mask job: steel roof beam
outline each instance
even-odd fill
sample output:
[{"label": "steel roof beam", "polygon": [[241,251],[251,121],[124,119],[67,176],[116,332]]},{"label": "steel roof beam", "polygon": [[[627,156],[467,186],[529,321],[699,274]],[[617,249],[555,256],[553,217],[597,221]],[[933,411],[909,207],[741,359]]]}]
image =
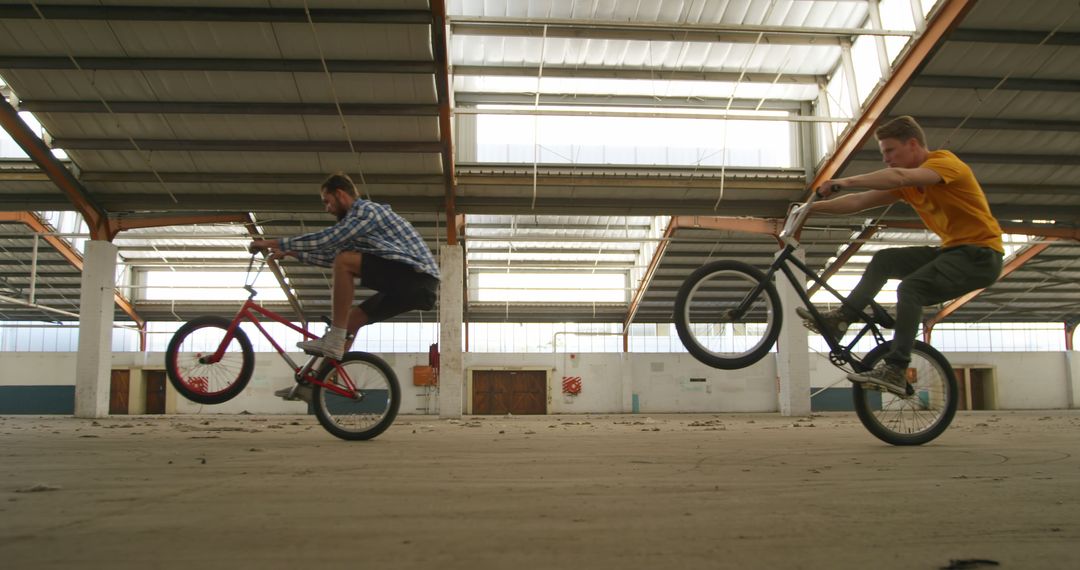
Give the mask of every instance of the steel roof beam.
[{"label": "steel roof beam", "polygon": [[[20,110],[38,113],[91,113],[152,114],[200,114],[215,115],[220,114],[243,115],[305,115],[338,116],[339,107],[332,103],[325,103],[201,102],[116,101],[105,104],[99,101],[65,100],[21,100],[19,104]],[[438,116],[438,106],[427,104],[387,103],[341,103],[339,112],[346,116]]]},{"label": "steel roof beam", "polygon": [[[440,153],[443,145],[438,141],[355,141],[335,140],[312,141],[296,140],[268,140],[262,139],[240,140],[216,140],[154,139],[134,139],[134,143],[143,151],[204,151],[237,152],[249,151],[256,152],[338,152],[343,153],[362,152],[409,153]],[[137,150],[131,139],[91,138],[66,138],[58,137],[51,140],[53,147],[68,150]]]},{"label": "steel roof beam", "polygon": [[1027,197],[1037,195],[1060,196],[1080,196],[1080,185],[1048,184],[1011,184],[986,183],[980,185],[988,196],[998,194],[1013,197],[1018,194]]},{"label": "steel roof beam", "polygon": [[[213,58],[115,57],[77,57],[78,67],[69,57],[0,55],[0,69],[33,70],[147,71],[185,71],[208,72],[216,71],[247,72],[324,73],[323,61],[316,59]],[[330,73],[434,74],[437,67],[433,61],[411,60],[325,60]]]},{"label": "steel roof beam", "polygon": [[[989,153],[961,152],[960,154],[964,162],[968,163],[1040,165],[1080,165],[1080,155],[1074,154],[1031,154],[1009,153]],[[880,162],[882,157],[877,150],[866,150],[855,153],[853,160]]]},{"label": "steel roof beam", "polygon": [[811,190],[837,175],[872,136],[872,132],[879,120],[895,102],[938,46],[959,23],[975,4],[975,0],[945,0],[927,25],[923,33],[912,41],[907,52],[894,66],[893,72],[866,103],[861,115],[845,132],[842,139],[838,141],[835,152],[822,164],[810,186]]},{"label": "steel roof beam", "polygon": [[[1080,227],[1061,227],[1043,224],[1018,224],[1000,223],[1003,233],[1034,236],[1039,237],[1069,239],[1080,241]],[[910,222],[888,221],[879,225],[884,229],[914,229],[925,230],[925,226],[920,222]]]},{"label": "steel roof beam", "polygon": [[6,99],[0,97],[0,124],[20,147],[64,194],[70,202],[83,217],[95,239],[100,239],[106,230],[105,223],[106,212],[90,195],[86,188],[79,181],[52,153],[52,149],[36,134],[26,124]]},{"label": "steel roof beam", "polygon": [[[167,183],[210,183],[233,184],[321,184],[325,179],[325,174],[311,173],[182,172],[117,171],[82,171],[80,179],[89,182],[138,182],[159,183],[158,176]],[[367,184],[442,184],[443,176],[436,174],[406,174],[364,173]]]},{"label": "steel roof beam", "polygon": [[[1059,238],[1047,237],[1042,242],[1031,245],[1013,256],[1004,266],[998,281],[1005,279],[1009,274],[1021,267],[1048,247],[1054,241]],[[980,294],[985,288],[975,290],[965,294],[948,304],[935,315],[924,322],[924,329],[929,331],[937,324],[958,310]]]},{"label": "steel roof beam", "polygon": [[[826,282],[834,275],[839,272],[842,268],[861,248],[865,242],[871,238],[880,229],[876,226],[869,226],[861,231],[859,235],[838,255],[836,260],[819,276],[822,281]],[[808,297],[814,295],[821,287],[818,283],[814,282],[807,290]]]},{"label": "steel roof beam", "polygon": [[[444,0],[431,0],[431,40],[436,69],[435,74],[435,84],[439,107],[439,126],[442,164],[445,187],[445,209],[447,240],[448,245],[458,245],[458,223],[456,203],[457,183],[455,169],[452,115],[454,105],[452,88],[450,84],[450,60],[449,53],[446,9]],[[469,305],[466,298],[465,306]]]},{"label": "steel roof beam", "polygon": [[1015,77],[989,77],[952,75],[942,76],[929,74],[916,76],[910,83],[911,87],[966,89],[986,89],[1030,91],[1069,92],[1075,92],[1080,91],[1080,80],[1066,79],[1046,79]]},{"label": "steel roof beam", "polygon": [[763,43],[772,45],[837,46],[863,35],[911,37],[913,32],[894,30],[884,31],[859,28],[831,28],[784,26],[670,23],[529,18],[455,16],[451,20],[451,30],[457,36],[501,36],[539,38],[543,37],[554,38],[675,42],[736,43]]},{"label": "steel roof beam", "polygon": [[642,304],[642,302],[659,267],[670,242],[678,228],[675,218],[671,218],[662,236],[664,239],[657,244],[646,270],[633,294],[623,320],[623,345],[624,353],[628,351],[629,328]]},{"label": "steel roof beam", "polygon": [[[700,97],[681,97],[587,94],[570,94],[546,93],[539,96],[539,105],[544,106],[640,107],[655,108],[695,108],[713,110],[726,107],[730,101],[726,98]],[[485,104],[511,104],[534,105],[536,101],[536,94],[467,91],[455,90],[455,102],[458,107]],[[731,108],[739,110],[759,109],[764,110],[797,112],[802,109],[798,101],[773,99],[731,99]]]},{"label": "steel roof beam", "polygon": [[1074,32],[1031,30],[975,29],[965,28],[954,31],[949,37],[949,42],[972,42],[1002,44],[1025,44],[1034,45],[1039,44],[1065,46],[1080,46],[1080,33]]},{"label": "steel roof beam", "polygon": [[0,6],[0,19],[26,19],[39,20],[42,16],[49,20],[136,21],[170,21],[270,23],[308,23],[308,12],[313,23],[394,24],[428,24],[430,15],[422,10],[337,9],[267,8],[214,7],[210,6],[173,7],[165,6],[102,6],[37,4],[40,14],[30,5],[16,5]]},{"label": "steel roof beam", "polygon": [[919,115],[918,120],[919,124],[924,128],[998,130],[1049,131],[1074,132],[1080,131],[1080,121],[1056,119],[1052,120],[1024,119],[980,118],[945,117]]},{"label": "steel roof beam", "polygon": [[[243,223],[251,219],[245,214],[221,214],[217,215],[193,214],[191,215],[180,215],[130,216],[116,217],[108,220],[110,242],[121,231],[144,228],[204,224]],[[131,236],[137,239],[139,236]]]},{"label": "steel roof beam", "polygon": [[[744,74],[736,71],[678,70],[659,68],[631,68],[619,66],[563,66],[544,63],[543,77],[550,78],[627,79],[640,79],[660,81],[679,80],[689,81],[736,82],[753,83],[812,85],[816,86],[827,79],[824,75],[786,73],[750,72]],[[541,72],[537,66],[492,66],[454,65],[454,76],[539,77]],[[0,58],[1,68],[4,59]]]},{"label": "steel roof beam", "polygon": [[[15,222],[22,223],[35,232],[41,234],[41,238],[47,242],[73,266],[81,272],[83,268],[83,257],[72,245],[62,238],[53,235],[53,230],[46,225],[44,221],[31,212],[0,212],[0,222]],[[114,302],[142,328],[145,322],[134,309],[130,301],[118,291],[114,291]]]}]

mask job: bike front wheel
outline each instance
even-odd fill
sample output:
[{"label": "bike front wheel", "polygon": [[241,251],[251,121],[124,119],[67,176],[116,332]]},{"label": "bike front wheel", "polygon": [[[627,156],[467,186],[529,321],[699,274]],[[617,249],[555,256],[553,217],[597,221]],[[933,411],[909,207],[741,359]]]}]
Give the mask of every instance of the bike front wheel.
[{"label": "bike front wheel", "polygon": [[[219,404],[227,401],[239,394],[250,381],[254,364],[254,351],[246,334],[237,326],[229,336],[228,330],[232,325],[232,320],[214,316],[203,316],[192,320],[180,327],[173,336],[166,350],[166,371],[171,384],[186,399],[203,404]],[[217,351],[223,346],[221,358],[214,358]]]},{"label": "bike front wheel", "polygon": [[678,291],[674,311],[674,320],[678,334],[683,344],[694,357],[705,364],[718,369],[740,369],[757,362],[767,354],[778,338],[782,322],[779,297],[775,287],[760,270],[750,265],[735,260],[722,260],[705,265],[693,272]]},{"label": "bike front wheel", "polygon": [[[919,445],[929,442],[941,435],[950,424],[956,412],[958,392],[954,372],[946,358],[930,345],[920,341],[915,341],[911,356],[911,361],[906,372],[911,394],[905,397],[898,396],[890,392],[865,388],[859,384],[853,384],[854,407],[861,422],[874,436],[892,445]],[[878,346],[866,355],[862,363],[866,370],[871,369],[882,360],[892,347],[893,341],[889,341]]]},{"label": "bike front wheel", "polygon": [[376,437],[388,428],[396,417],[400,404],[400,387],[395,373],[387,363],[376,355],[360,352],[348,352],[337,366],[327,367],[318,378],[323,383],[332,384],[352,394],[345,396],[321,386],[314,386],[312,403],[319,422],[331,434],[344,440],[367,440]]}]

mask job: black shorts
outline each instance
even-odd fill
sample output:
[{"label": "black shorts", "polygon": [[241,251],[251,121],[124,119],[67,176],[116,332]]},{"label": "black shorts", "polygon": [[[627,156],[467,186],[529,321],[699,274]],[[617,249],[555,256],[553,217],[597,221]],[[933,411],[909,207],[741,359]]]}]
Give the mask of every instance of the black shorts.
[{"label": "black shorts", "polygon": [[362,254],[360,275],[362,286],[376,291],[376,294],[366,300],[359,305],[368,317],[368,324],[384,321],[400,314],[413,310],[431,310],[435,305],[439,284],[439,280],[433,276],[419,271],[404,263],[386,259],[370,254]]}]

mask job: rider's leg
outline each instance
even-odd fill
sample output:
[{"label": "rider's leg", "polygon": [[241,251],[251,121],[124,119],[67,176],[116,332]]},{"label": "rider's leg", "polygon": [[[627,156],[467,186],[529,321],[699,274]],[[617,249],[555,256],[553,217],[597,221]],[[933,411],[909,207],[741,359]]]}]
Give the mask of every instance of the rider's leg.
[{"label": "rider's leg", "polygon": [[438,289],[438,279],[419,272],[399,262],[390,261],[373,255],[366,255],[358,268],[347,258],[341,261],[346,265],[343,269],[354,272],[360,270],[361,283],[364,287],[376,290],[375,294],[349,310],[346,321],[346,328],[349,339],[346,344],[346,350],[350,350],[359,329],[365,326],[385,321],[400,314],[417,309],[428,310],[433,309]]},{"label": "rider's leg", "polygon": [[967,292],[994,284],[1001,271],[1001,254],[988,248],[964,246],[941,251],[933,260],[903,279],[897,291],[896,325],[892,347],[879,366],[872,370],[847,375],[851,382],[874,384],[903,396],[907,390],[905,371],[909,364],[914,343],[924,306],[953,299]]},{"label": "rider's leg", "polygon": [[998,278],[1002,265],[1002,255],[990,248],[962,246],[944,250],[932,261],[907,277],[900,283],[897,292],[896,325],[892,350],[884,357],[886,361],[905,368],[908,364],[924,306],[944,302],[974,290],[992,285]]},{"label": "rider's leg", "polygon": [[[906,247],[885,249],[876,252],[867,267],[861,279],[842,306],[828,311],[820,311],[828,333],[837,338],[842,337],[852,323],[861,320],[859,315],[890,278],[901,278],[915,271],[933,259],[938,250],[932,247]],[[804,320],[804,326],[816,332],[820,332],[810,312],[798,307],[795,312]]]},{"label": "rider's leg", "polygon": [[938,248],[930,247],[905,247],[879,250],[872,258],[859,282],[849,295],[843,309],[845,314],[850,317],[856,317],[858,312],[867,306],[889,279],[906,277],[932,261],[938,255]]},{"label": "rider's leg", "polygon": [[365,310],[360,306],[356,306],[349,311],[347,323],[347,335],[346,350],[350,349],[360,328],[369,324],[369,317]]},{"label": "rider's leg", "polygon": [[338,359],[344,355],[346,342],[346,332],[350,318],[350,309],[354,296],[354,286],[356,277],[360,275],[362,256],[359,252],[343,251],[336,255],[333,266],[332,309],[332,325],[330,331],[320,339],[301,342],[296,345],[307,352]]},{"label": "rider's leg", "polygon": [[342,251],[335,258],[333,268],[332,308],[332,323],[335,328],[345,329],[351,319],[351,307],[354,297],[355,280],[361,275],[362,254],[354,251]]}]

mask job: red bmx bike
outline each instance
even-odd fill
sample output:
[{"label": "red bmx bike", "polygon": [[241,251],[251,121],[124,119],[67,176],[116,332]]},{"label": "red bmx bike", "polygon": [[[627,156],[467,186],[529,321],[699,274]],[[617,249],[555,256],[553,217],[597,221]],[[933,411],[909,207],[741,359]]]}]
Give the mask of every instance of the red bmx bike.
[{"label": "red bmx bike", "polygon": [[[256,303],[252,268],[256,258],[253,254],[248,267],[245,289],[250,295],[232,319],[215,316],[200,316],[181,326],[173,336],[166,351],[166,367],[168,378],[176,390],[187,399],[202,404],[220,404],[237,396],[247,385],[253,373],[255,354],[248,336],[239,326],[243,320],[250,321],[263,334],[294,373],[294,379],[306,394],[310,390],[310,407],[323,427],[333,435],[346,440],[366,440],[378,436],[393,423],[400,405],[400,389],[397,377],[391,367],[377,355],[361,352],[347,352],[341,361],[311,354],[303,364],[297,364],[270,335],[259,320],[259,316],[281,323],[309,339],[317,336]],[[266,261],[255,272],[256,278]]]}]

